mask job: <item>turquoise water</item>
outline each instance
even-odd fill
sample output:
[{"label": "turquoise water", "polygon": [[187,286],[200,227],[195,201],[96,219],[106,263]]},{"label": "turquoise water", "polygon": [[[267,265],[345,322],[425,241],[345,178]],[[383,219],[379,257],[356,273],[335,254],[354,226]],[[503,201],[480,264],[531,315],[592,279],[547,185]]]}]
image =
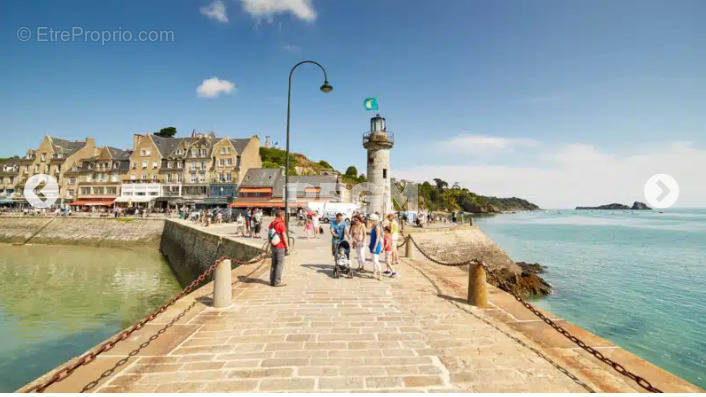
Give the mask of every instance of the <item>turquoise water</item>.
[{"label": "turquoise water", "polygon": [[99,343],[130,325],[161,305],[181,288],[175,277],[157,249],[144,247],[105,248],[50,245],[16,246],[0,243],[0,392],[12,392],[21,386]]},{"label": "turquoise water", "polygon": [[518,213],[476,218],[477,224],[516,261],[538,262],[548,269],[542,276],[553,286],[553,295],[534,301],[540,306],[706,389],[706,209],[670,209],[660,213],[653,211],[588,211],[556,210]]}]

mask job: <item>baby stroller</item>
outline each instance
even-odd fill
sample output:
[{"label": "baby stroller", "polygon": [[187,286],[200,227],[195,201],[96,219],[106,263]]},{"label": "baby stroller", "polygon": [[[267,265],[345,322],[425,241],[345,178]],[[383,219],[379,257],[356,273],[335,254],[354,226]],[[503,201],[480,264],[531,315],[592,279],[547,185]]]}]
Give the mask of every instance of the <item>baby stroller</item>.
[{"label": "baby stroller", "polygon": [[334,272],[333,273],[334,278],[338,278],[341,274],[345,275],[349,277],[353,277],[353,271],[351,267],[350,260],[350,245],[347,240],[343,240],[337,244],[335,254]]}]

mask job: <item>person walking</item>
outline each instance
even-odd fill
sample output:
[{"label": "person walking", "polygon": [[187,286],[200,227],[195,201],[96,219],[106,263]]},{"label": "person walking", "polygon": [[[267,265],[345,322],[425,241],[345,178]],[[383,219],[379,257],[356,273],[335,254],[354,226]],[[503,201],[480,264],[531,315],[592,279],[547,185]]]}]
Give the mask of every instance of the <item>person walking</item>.
[{"label": "person walking", "polygon": [[337,248],[338,244],[344,240],[346,235],[346,228],[347,224],[343,218],[343,213],[337,213],[335,221],[331,223],[331,233],[332,237],[331,250],[333,256],[336,257]]},{"label": "person walking", "polygon": [[381,278],[381,269],[379,261],[379,256],[382,251],[383,247],[383,240],[382,242],[383,235],[382,230],[379,223],[381,218],[376,214],[372,214],[369,219],[371,223],[370,240],[369,249],[371,254],[373,265],[373,274],[379,281]]},{"label": "person walking", "polygon": [[316,239],[319,235],[320,229],[319,215],[318,211],[315,211],[312,216],[312,224],[314,232],[314,236]]},{"label": "person walking", "polygon": [[350,229],[350,238],[352,242],[352,248],[355,250],[358,262],[358,272],[364,272],[364,269],[366,261],[365,247],[365,243],[367,232],[366,226],[359,215],[356,215],[353,220],[353,224]]},{"label": "person walking", "polygon": [[288,247],[288,240],[286,227],[284,218],[285,214],[283,210],[277,210],[276,213],[275,218],[268,228],[268,239],[270,243],[272,254],[272,259],[270,273],[270,285],[273,287],[282,287],[286,285],[282,283],[281,279],[285,262],[285,254]]},{"label": "person walking", "polygon": [[398,222],[394,214],[390,213],[387,217],[388,221],[388,225],[390,229],[392,247],[391,256],[392,264],[398,264],[399,259],[397,249],[399,239],[399,235],[400,227]]},{"label": "person walking", "polygon": [[394,269],[392,262],[393,261],[392,256],[394,249],[392,235],[390,226],[389,225],[384,228],[384,237],[383,237],[385,257],[386,267],[386,271],[382,274],[392,277],[397,277],[398,273]]}]

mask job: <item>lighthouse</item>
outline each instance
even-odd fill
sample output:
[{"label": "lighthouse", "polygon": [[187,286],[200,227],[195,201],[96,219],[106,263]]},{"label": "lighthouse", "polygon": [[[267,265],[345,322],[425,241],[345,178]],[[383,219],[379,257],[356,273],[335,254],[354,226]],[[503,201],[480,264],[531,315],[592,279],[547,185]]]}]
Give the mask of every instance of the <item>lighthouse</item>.
[{"label": "lighthouse", "polygon": [[377,213],[382,216],[392,212],[391,184],[390,175],[390,150],[394,144],[394,139],[393,134],[387,132],[385,119],[378,114],[370,120],[370,130],[364,134],[363,141],[363,145],[367,152],[367,168],[368,194],[366,199],[367,203],[367,214]]}]

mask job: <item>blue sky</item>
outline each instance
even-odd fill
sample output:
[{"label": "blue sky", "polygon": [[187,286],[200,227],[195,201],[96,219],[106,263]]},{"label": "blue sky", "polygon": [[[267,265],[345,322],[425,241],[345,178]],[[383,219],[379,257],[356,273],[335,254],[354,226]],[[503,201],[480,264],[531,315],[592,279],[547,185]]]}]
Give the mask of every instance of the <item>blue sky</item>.
[{"label": "blue sky", "polygon": [[[143,133],[174,125],[182,136],[194,129],[229,136],[270,135],[283,143],[288,67],[302,59],[315,58],[327,67],[334,92],[320,94],[321,73],[311,66],[298,69],[293,90],[292,149],[330,162],[340,170],[351,164],[363,170],[365,156],[360,142],[371,115],[361,107],[364,97],[375,96],[398,141],[393,151],[393,175],[425,180],[437,175],[466,185],[479,193],[528,197],[547,207],[587,204],[604,199],[625,200],[639,200],[643,182],[655,172],[671,173],[681,184],[683,205],[706,204],[706,189],[693,167],[706,168],[706,23],[706,1],[479,1],[341,0],[103,1],[8,1],[0,2],[0,124],[3,141],[0,155],[22,154],[48,134],[69,138],[95,137],[99,145],[130,147],[132,133]],[[173,42],[87,42],[82,38],[65,42],[37,42],[38,29],[73,30],[172,31]],[[234,89],[211,98],[196,93],[203,81],[214,77],[234,84]],[[27,42],[18,40],[18,29],[26,26],[33,35]],[[590,202],[574,203],[592,193]]]}]

